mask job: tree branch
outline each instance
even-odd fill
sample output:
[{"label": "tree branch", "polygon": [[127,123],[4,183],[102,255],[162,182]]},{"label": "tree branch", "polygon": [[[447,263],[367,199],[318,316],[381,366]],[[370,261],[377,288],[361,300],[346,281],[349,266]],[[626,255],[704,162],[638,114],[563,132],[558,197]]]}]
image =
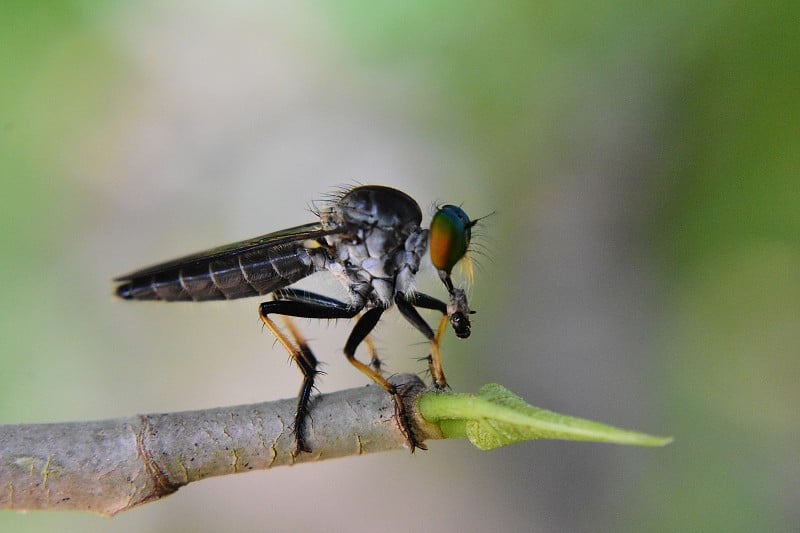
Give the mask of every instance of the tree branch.
[{"label": "tree branch", "polygon": [[[152,414],[113,420],[68,423],[0,425],[0,508],[22,510],[45,509],[87,511],[104,515],[111,515],[169,495],[188,483],[209,477],[401,448],[407,441],[398,427],[391,397],[378,386],[367,386],[314,397],[306,438],[313,452],[293,457],[294,437],[292,429],[296,400],[291,399],[247,405],[176,413]],[[415,375],[402,374],[391,379],[401,391],[418,439],[442,438],[438,428],[424,421],[417,413],[416,398],[426,387]]]}]

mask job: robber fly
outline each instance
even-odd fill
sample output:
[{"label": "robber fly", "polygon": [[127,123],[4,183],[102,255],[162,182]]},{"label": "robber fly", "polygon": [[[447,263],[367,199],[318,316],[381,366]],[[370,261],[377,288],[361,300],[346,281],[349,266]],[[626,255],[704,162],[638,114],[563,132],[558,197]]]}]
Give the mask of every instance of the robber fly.
[{"label": "robber fly", "polygon": [[[304,375],[294,421],[295,445],[294,455],[311,450],[306,441],[305,425],[318,365],[318,361],[298,331],[288,322],[289,336],[279,329],[272,317],[276,315],[320,319],[359,318],[343,348],[347,360],[392,395],[399,423],[411,450],[425,447],[414,435],[397,388],[381,374],[379,361],[373,350],[369,366],[355,358],[356,350],[377,324],[382,314],[394,304],[405,318],[430,341],[429,367],[436,389],[447,387],[439,350],[440,340],[448,321],[459,338],[469,338],[471,313],[464,290],[453,285],[451,270],[466,254],[475,220],[471,220],[459,206],[445,205],[436,210],[429,229],[421,227],[422,213],[416,201],[398,189],[368,184],[348,189],[335,196],[317,211],[318,221],[198,253],[119,276],[116,295],[128,300],[197,301],[230,299],[269,294],[273,298],[259,305],[259,318],[289,353]],[[349,297],[347,302],[291,287],[293,283],[320,271],[328,271],[345,286]],[[414,290],[414,279],[427,251],[449,295],[449,303]],[[419,314],[418,308],[440,311],[442,318],[436,333]]]}]

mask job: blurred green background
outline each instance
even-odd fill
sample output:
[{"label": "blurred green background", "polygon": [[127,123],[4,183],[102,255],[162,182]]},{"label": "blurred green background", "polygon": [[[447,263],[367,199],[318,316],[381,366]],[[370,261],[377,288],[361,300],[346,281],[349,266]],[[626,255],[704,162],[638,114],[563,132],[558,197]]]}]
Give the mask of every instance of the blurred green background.
[{"label": "blurred green background", "polygon": [[[356,531],[787,531],[800,529],[800,357],[800,4],[793,2],[562,3],[532,2],[283,3],[6,1],[0,8],[0,423],[81,420],[252,402],[295,395],[300,378],[258,323],[255,300],[199,305],[130,304],[112,299],[112,276],[176,255],[310,221],[307,206],[339,183],[391,184],[412,194],[428,212],[435,201],[459,203],[474,217],[497,211],[480,224],[471,304],[478,310],[469,342],[448,338],[444,347],[445,366],[454,389],[468,392],[496,380],[541,407],[677,438],[665,449],[640,449],[581,443],[536,442],[482,454],[463,442],[434,442],[426,454],[398,453],[208,480],[111,520],[74,513],[0,513],[1,531],[286,531],[347,530]],[[324,392],[365,382],[339,355],[348,327],[302,323],[325,366]],[[425,344],[394,312],[381,325],[376,340],[392,371],[419,370]],[[431,275],[421,286],[439,291]]]}]

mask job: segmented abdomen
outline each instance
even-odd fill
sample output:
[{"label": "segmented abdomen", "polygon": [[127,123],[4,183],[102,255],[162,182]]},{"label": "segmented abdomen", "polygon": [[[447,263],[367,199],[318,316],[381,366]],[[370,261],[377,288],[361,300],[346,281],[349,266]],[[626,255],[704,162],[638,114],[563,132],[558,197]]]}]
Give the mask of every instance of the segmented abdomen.
[{"label": "segmented abdomen", "polygon": [[313,273],[315,270],[307,249],[294,242],[225,256],[195,261],[160,271],[139,276],[135,273],[117,287],[116,293],[120,298],[136,300],[192,301],[232,299],[266,294],[287,286]]}]

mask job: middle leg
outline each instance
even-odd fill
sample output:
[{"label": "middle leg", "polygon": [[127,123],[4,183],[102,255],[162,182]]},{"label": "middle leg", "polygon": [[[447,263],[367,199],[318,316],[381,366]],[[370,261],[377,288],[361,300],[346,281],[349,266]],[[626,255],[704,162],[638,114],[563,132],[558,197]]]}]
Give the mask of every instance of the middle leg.
[{"label": "middle leg", "polygon": [[[435,386],[439,390],[447,388],[447,381],[443,371],[440,349],[440,343],[448,322],[448,315],[447,304],[437,299],[422,293],[415,293],[409,297],[399,293],[395,297],[395,302],[402,315],[419,331],[430,341],[430,353],[428,357],[429,370]],[[418,312],[416,307],[435,310],[442,313],[442,317],[435,333]]]},{"label": "middle leg", "polygon": [[412,453],[416,448],[423,449],[428,449],[415,435],[401,394],[397,387],[381,375],[378,370],[356,359],[355,353],[360,343],[364,341],[377,324],[385,308],[377,307],[368,310],[361,316],[352,331],[345,345],[344,352],[349,362],[379,385],[391,395],[395,408],[395,417]]}]

